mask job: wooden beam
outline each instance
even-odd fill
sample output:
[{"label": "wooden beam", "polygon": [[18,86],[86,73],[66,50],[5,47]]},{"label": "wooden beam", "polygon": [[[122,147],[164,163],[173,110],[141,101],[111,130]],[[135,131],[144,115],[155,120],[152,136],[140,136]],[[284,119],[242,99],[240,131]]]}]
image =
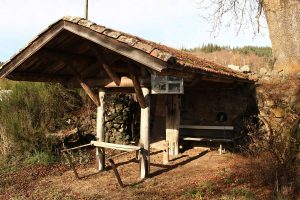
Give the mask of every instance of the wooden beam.
[{"label": "wooden beam", "polygon": [[168,94],[167,99],[166,126],[166,139],[168,143],[169,147],[169,151],[170,155],[178,155],[179,151],[179,136],[180,116],[180,95],[169,95]]},{"label": "wooden beam", "polygon": [[102,66],[102,67],[110,78],[115,82],[115,84],[119,86],[121,81],[120,77],[113,71],[109,65],[107,60],[106,60],[105,56],[101,51],[98,46],[98,45],[96,46],[95,44],[95,47],[93,49],[96,56],[98,60],[98,61]]},{"label": "wooden beam", "polygon": [[64,28],[69,31],[75,34],[87,39],[100,45],[121,55],[133,60],[146,66],[156,71],[160,71],[166,68],[167,66],[166,62],[163,61],[159,59],[155,58],[147,53],[135,48],[128,45],[113,38],[111,38],[105,35],[98,33],[94,31],[89,28],[81,26],[77,26],[79,25],[74,23],[65,21],[64,23],[65,27]]},{"label": "wooden beam", "polygon": [[210,126],[194,125],[180,125],[180,128],[192,129],[207,130],[234,130],[234,127],[232,126]]},{"label": "wooden beam", "polygon": [[54,82],[61,83],[65,82],[71,78],[71,76],[66,76],[50,74],[29,73],[16,72],[18,73],[13,73],[8,75],[7,78],[11,80],[22,81],[40,82]]},{"label": "wooden beam", "polygon": [[131,79],[133,83],[133,87],[134,87],[137,99],[141,108],[146,108],[146,101],[141,88],[140,82],[136,74],[136,69],[132,66],[132,62],[128,62],[128,67]]},{"label": "wooden beam", "polygon": [[136,94],[137,99],[141,108],[146,108],[146,101],[142,91],[141,86],[139,80],[136,76],[137,75],[130,74],[132,82],[133,82],[134,89]]},{"label": "wooden beam", "polygon": [[39,52],[40,55],[47,59],[52,60],[60,60],[66,63],[72,62],[82,64],[88,65],[88,63],[92,63],[96,61],[91,57],[85,56],[81,54],[76,54],[59,50],[53,49],[44,49]]},{"label": "wooden beam", "polygon": [[67,65],[69,70],[71,71],[76,78],[80,85],[86,93],[91,99],[98,108],[100,105],[99,99],[98,98],[91,89],[83,80],[75,67],[74,62],[76,61],[72,62],[74,61],[68,63],[71,65]]},{"label": "wooden beam", "polygon": [[144,148],[141,151],[142,157],[141,155],[140,162],[140,177],[143,179],[149,176],[150,172],[150,92],[148,88],[142,88],[142,93],[144,97],[145,95],[145,108],[141,108],[141,113],[140,132],[140,144],[138,144]]},{"label": "wooden beam", "polygon": [[[119,86],[114,83],[111,79],[107,78],[87,78],[85,79],[85,83],[92,87],[96,87],[113,88],[132,88],[134,87],[132,79],[129,78],[125,76],[121,77],[121,82]],[[73,78],[69,77],[71,78],[66,85],[66,87],[73,88],[80,87],[80,86],[76,78],[74,76]],[[143,82],[142,86],[146,86],[146,87],[150,86],[150,78],[139,78],[139,82]]]},{"label": "wooden beam", "polygon": [[106,148],[129,152],[136,151],[140,150],[141,148],[140,146],[128,145],[119,144],[104,142],[96,141],[92,141],[91,143],[93,146]]},{"label": "wooden beam", "polygon": [[[104,102],[105,96],[105,92],[102,88],[101,90],[100,88],[99,93],[100,106],[97,107],[97,115],[96,128],[96,132],[97,142],[99,143],[104,142],[105,138],[105,129],[104,125],[105,121],[104,122],[105,114],[105,110],[104,105],[105,107],[105,100]],[[97,167],[97,168],[99,171],[103,171],[105,168],[105,149],[102,147],[101,147],[98,145],[96,149]],[[95,143],[91,142],[92,145],[96,146]]]}]

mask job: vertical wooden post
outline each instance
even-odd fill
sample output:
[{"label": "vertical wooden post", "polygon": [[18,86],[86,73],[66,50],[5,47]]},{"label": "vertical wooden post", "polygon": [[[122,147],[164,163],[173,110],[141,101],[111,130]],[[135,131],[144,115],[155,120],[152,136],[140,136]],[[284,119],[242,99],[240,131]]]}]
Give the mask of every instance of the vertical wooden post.
[{"label": "vertical wooden post", "polygon": [[141,108],[141,113],[140,132],[140,145],[144,147],[141,153],[140,160],[140,175],[141,179],[147,178],[150,172],[150,97],[149,90],[150,89],[142,87],[142,92],[145,98],[146,103],[146,107],[145,108]]},{"label": "vertical wooden post", "polygon": [[[105,112],[104,108],[105,104],[104,99],[105,95],[105,91],[102,89],[99,90],[100,105],[101,106],[97,107],[97,116],[96,133],[97,141],[103,142],[104,140],[105,135],[104,132],[104,116]],[[96,150],[97,168],[97,170],[102,171],[105,169],[105,152],[104,148],[97,147]]]},{"label": "vertical wooden post", "polygon": [[166,122],[166,141],[168,142],[169,146],[169,154],[172,155],[178,155],[179,153],[179,136],[180,116],[180,96],[178,95],[168,95],[167,98],[167,103]]},{"label": "vertical wooden post", "polygon": [[88,0],[85,0],[85,19],[88,20]]}]

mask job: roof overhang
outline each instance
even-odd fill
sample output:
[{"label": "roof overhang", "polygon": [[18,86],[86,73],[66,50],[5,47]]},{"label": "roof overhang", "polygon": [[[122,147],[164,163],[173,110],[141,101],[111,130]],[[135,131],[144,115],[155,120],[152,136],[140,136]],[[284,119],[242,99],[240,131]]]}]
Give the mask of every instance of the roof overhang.
[{"label": "roof overhang", "polygon": [[142,71],[154,72],[159,74],[186,77],[193,77],[198,74],[216,80],[231,80],[241,82],[253,82],[242,74],[236,73],[217,64],[202,59],[198,59],[180,51],[161,45],[124,33],[101,26],[80,18],[67,17],[58,21],[50,26],[10,60],[4,64],[0,70],[0,78],[6,78],[14,80],[27,81],[50,82],[58,82],[75,88],[78,79],[85,80],[90,83],[92,87],[100,87],[110,85],[112,79],[116,86],[120,86],[121,82],[124,78],[129,77],[134,74],[142,80],[145,73]]}]

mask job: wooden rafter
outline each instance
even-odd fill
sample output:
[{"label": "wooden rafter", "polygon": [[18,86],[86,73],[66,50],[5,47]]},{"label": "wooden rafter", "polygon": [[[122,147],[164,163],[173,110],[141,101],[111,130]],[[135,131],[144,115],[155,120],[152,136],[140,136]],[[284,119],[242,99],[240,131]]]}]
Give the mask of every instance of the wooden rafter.
[{"label": "wooden rafter", "polygon": [[70,76],[66,76],[49,74],[45,74],[27,73],[23,73],[17,72],[19,73],[13,73],[8,75],[7,78],[11,80],[25,81],[40,82],[50,82],[63,83],[67,81],[67,80],[71,78]]},{"label": "wooden rafter", "polygon": [[79,83],[80,85],[86,93],[91,99],[98,108],[100,106],[100,102],[98,97],[84,81],[81,77],[79,73],[75,67],[75,66],[74,62],[69,62],[67,65],[69,70],[71,71]]},{"label": "wooden rafter", "polygon": [[135,70],[132,66],[132,63],[130,62],[128,63],[128,67],[130,74],[130,76],[132,80],[134,89],[136,94],[137,99],[141,108],[145,108],[147,107],[145,98],[142,91],[141,87],[140,82],[137,75],[136,76],[136,72]]},{"label": "wooden rafter", "polygon": [[107,74],[115,83],[115,84],[119,86],[121,82],[121,80],[119,76],[113,71],[109,65],[107,60],[106,60],[105,56],[97,46],[95,45],[93,49],[95,54],[97,58],[99,63],[101,63],[102,68],[104,69]]},{"label": "wooden rafter", "polygon": [[67,63],[72,62],[76,62],[82,64],[88,64],[94,62],[93,58],[87,56],[75,54],[59,50],[50,49],[46,49],[39,52],[39,54],[46,58],[50,60],[58,60],[63,61]]}]

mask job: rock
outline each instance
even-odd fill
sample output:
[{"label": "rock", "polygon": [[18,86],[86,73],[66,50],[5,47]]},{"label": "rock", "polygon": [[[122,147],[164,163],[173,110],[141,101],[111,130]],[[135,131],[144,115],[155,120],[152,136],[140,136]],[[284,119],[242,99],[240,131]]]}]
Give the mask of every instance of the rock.
[{"label": "rock", "polygon": [[281,108],[276,108],[272,110],[272,112],[276,118],[283,118],[285,114],[285,110]]},{"label": "rock", "polygon": [[241,71],[239,66],[238,66],[231,64],[227,66],[229,67],[227,68],[229,68],[235,71]]},{"label": "rock", "polygon": [[249,73],[250,71],[250,69],[249,65],[245,65],[241,67],[240,70],[245,73]]}]

